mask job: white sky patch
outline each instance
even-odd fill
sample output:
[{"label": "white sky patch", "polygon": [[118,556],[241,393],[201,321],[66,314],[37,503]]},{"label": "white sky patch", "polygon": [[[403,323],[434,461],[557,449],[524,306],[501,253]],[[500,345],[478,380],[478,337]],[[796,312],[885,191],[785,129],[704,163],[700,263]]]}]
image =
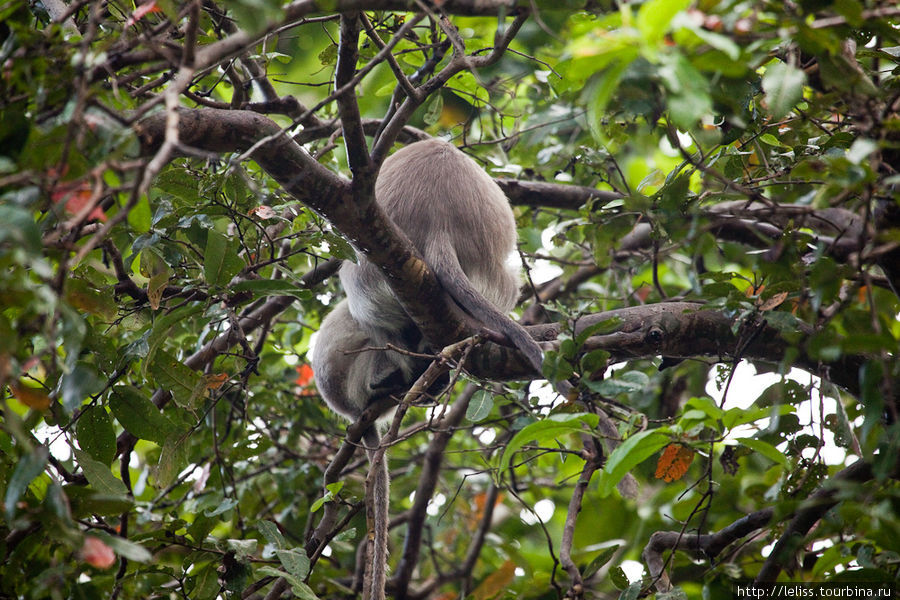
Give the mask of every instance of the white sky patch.
[{"label": "white sky patch", "polygon": [[445,505],[447,499],[445,495],[441,493],[436,493],[429,502],[426,511],[429,516],[437,516],[440,512],[441,508]]},{"label": "white sky patch", "polygon": [[[796,381],[805,387],[810,388],[809,398],[801,403],[796,409],[796,413],[806,432],[818,438],[822,433],[821,418],[836,412],[836,400],[828,396],[822,396],[820,392],[821,380],[804,371],[792,368],[785,378]],[[742,360],[737,366],[730,384],[724,408],[750,408],[761,392],[772,385],[781,381],[781,375],[774,373],[757,373],[754,366]],[[824,435],[824,445],[819,454],[827,465],[843,465],[847,458],[846,450],[834,444],[832,435]],[[726,436],[726,440],[733,440],[743,437],[751,437],[761,429],[767,427],[770,420],[766,418],[755,423],[736,427]],[[721,404],[724,390],[718,390],[714,376],[711,376],[706,387],[706,392],[717,404]],[[802,452],[803,457],[812,458],[815,454],[815,449],[809,448]],[[779,450],[786,451],[787,441],[778,446]]]},{"label": "white sky patch", "polygon": [[555,510],[555,504],[550,499],[541,499],[535,503],[533,510],[523,509],[520,513],[520,517],[523,522],[529,525],[537,524],[539,521],[546,522],[552,517]]},{"label": "white sky patch", "polygon": [[625,560],[620,565],[623,571],[630,582],[633,583],[641,580],[644,572],[644,567],[640,562],[632,560]]},{"label": "white sky patch", "polygon": [[50,454],[57,459],[61,461],[65,461],[70,460],[72,456],[70,444],[65,435],[62,435],[60,428],[56,426],[51,426],[41,423],[34,432],[35,437],[42,443],[48,446]]},{"label": "white sky patch", "polygon": [[[563,273],[562,268],[549,260],[539,259],[534,261],[531,266],[530,275],[531,280],[538,286],[559,276]],[[557,232],[554,228],[545,228],[541,235],[541,245],[543,252],[549,252],[555,246],[553,239]]]},{"label": "white sky patch", "polygon": [[473,431],[474,436],[478,439],[481,444],[486,445],[490,445],[496,438],[496,432],[490,429],[478,427],[475,427]]}]

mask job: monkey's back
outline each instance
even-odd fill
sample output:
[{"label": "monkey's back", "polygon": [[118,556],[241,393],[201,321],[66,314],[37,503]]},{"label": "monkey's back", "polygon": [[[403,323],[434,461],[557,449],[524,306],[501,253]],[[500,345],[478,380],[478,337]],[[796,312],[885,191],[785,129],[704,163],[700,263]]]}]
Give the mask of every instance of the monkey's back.
[{"label": "monkey's back", "polygon": [[[508,260],[515,249],[516,233],[514,215],[503,192],[486,172],[471,159],[450,143],[438,140],[427,140],[414,143],[397,151],[385,161],[376,183],[376,200],[385,212],[409,238],[431,268],[438,271],[449,261],[457,262],[474,289],[504,314],[515,304],[519,285],[518,271]],[[393,295],[379,270],[362,258],[359,265],[345,264],[340,277],[351,300],[350,310],[361,323],[386,323],[390,327],[408,319],[397,301],[385,301]],[[368,294],[353,294],[353,288],[367,290]],[[454,256],[446,256],[449,249]]]},{"label": "monkey's back", "polygon": [[379,204],[392,220],[408,235],[415,246],[427,257],[440,249],[433,247],[438,237],[447,236],[458,257],[463,268],[501,268],[515,248],[516,231],[514,217],[505,195],[489,175],[470,158],[450,143],[438,140],[428,140],[414,143],[399,150],[385,161],[376,183],[376,197]]}]

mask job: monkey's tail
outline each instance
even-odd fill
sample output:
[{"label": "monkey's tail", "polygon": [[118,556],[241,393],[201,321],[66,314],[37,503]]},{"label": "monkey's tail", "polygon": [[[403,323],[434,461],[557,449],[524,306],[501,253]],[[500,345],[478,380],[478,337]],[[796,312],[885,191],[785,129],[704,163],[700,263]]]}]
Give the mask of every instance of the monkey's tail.
[{"label": "monkey's tail", "polygon": [[363,600],[385,600],[385,591],[387,572],[389,512],[389,474],[386,456],[383,452],[378,466],[372,464],[381,442],[377,428],[373,424],[363,436],[363,440],[368,449],[370,468],[366,481],[367,557],[363,582]]},{"label": "monkey's tail", "polygon": [[[458,305],[478,321],[488,328],[503,334],[516,349],[523,355],[538,374],[542,373],[542,352],[537,343],[520,324],[504,314],[486,299],[472,284],[463,270],[455,253],[440,253],[440,260],[430,265],[440,283]],[[449,243],[443,247],[452,247]]]}]

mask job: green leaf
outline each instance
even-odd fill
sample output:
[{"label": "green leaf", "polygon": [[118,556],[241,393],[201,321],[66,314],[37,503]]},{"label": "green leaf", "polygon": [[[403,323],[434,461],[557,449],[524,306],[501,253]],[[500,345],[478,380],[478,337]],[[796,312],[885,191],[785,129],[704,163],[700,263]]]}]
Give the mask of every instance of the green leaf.
[{"label": "green leaf", "polygon": [[617,566],[610,570],[609,575],[611,581],[616,588],[620,590],[624,590],[630,585],[627,576],[621,566]]},{"label": "green leaf", "polygon": [[608,458],[603,470],[600,475],[598,486],[598,491],[601,497],[607,497],[619,482],[635,467],[669,443],[669,436],[657,430],[646,430],[631,436],[615,449]]},{"label": "green leaf", "polygon": [[588,85],[587,92],[589,96],[588,107],[588,122],[594,139],[602,143],[606,137],[603,131],[603,120],[606,116],[606,107],[616,90],[623,75],[630,63],[638,56],[635,50],[634,55],[625,60],[615,62],[593,77]]},{"label": "green leaf", "polygon": [[768,66],[762,80],[762,86],[765,93],[768,110],[774,118],[778,119],[788,114],[794,106],[802,99],[803,87],[806,81],[806,74],[801,70],[782,62],[777,62]]},{"label": "green leaf", "polygon": [[76,426],[76,439],[80,447],[93,458],[101,463],[109,465],[115,457],[116,447],[116,438],[111,419],[105,408],[101,406],[87,406],[81,413]]},{"label": "green leaf", "polygon": [[275,577],[282,577],[288,581],[291,585],[293,593],[302,600],[319,600],[319,598],[312,589],[299,578],[291,574],[269,566],[265,566],[255,570],[258,573]]},{"label": "green leaf", "polygon": [[195,584],[190,590],[189,597],[193,600],[214,600],[218,596],[221,586],[218,581],[219,577],[215,566],[211,565],[207,565],[191,578]]},{"label": "green leaf", "polygon": [[443,110],[443,97],[439,94],[435,94],[433,98],[429,103],[422,120],[428,125],[433,125],[439,121]]},{"label": "green leaf", "polygon": [[45,446],[38,446],[33,451],[23,455],[17,463],[14,471],[7,484],[7,488],[4,497],[4,506],[7,520],[11,521],[15,512],[16,505],[24,492],[33,480],[41,474],[50,454]]},{"label": "green leaf", "polygon": [[69,410],[81,405],[84,400],[102,390],[106,382],[99,377],[94,365],[84,362],[78,362],[71,372],[64,375],[60,382],[60,390],[64,407]]},{"label": "green leaf", "polygon": [[636,600],[639,598],[642,587],[642,583],[639,581],[632,583],[624,590],[620,596],[620,600]]},{"label": "green leaf", "polygon": [[291,296],[302,300],[309,299],[313,294],[310,289],[306,289],[290,281],[284,279],[274,280],[264,279],[266,280],[250,280],[242,281],[229,288],[232,292],[238,292],[247,291],[251,292],[256,296]]},{"label": "green leaf", "polygon": [[172,330],[176,325],[183,324],[195,315],[201,313],[205,308],[202,303],[191,303],[172,310],[159,317],[154,320],[152,328],[147,338],[148,352],[147,350],[146,359],[143,363],[143,371],[146,375],[148,365],[152,364],[154,355],[157,350],[165,341],[169,340],[169,336]]},{"label": "green leaf", "polygon": [[695,409],[714,419],[722,419],[726,412],[718,406],[713,399],[707,396],[702,396],[700,397],[691,397],[685,404],[685,413],[687,413],[688,409]]},{"label": "green leaf", "polygon": [[218,506],[213,509],[204,511],[204,515],[208,517],[214,517],[224,513],[230,510],[235,507],[238,503],[237,499],[231,498],[224,498],[219,504]]},{"label": "green leaf", "polygon": [[620,543],[605,549],[593,559],[584,570],[583,575],[585,579],[589,578],[593,575],[612,558],[622,545]]},{"label": "green leaf", "polygon": [[475,392],[467,408],[466,417],[469,421],[477,423],[487,417],[490,413],[494,405],[493,398],[493,394],[491,391],[482,389]]},{"label": "green leaf", "polygon": [[731,429],[738,426],[756,422],[761,419],[774,416],[782,416],[794,412],[794,408],[790,403],[769,408],[765,407],[755,407],[747,409],[738,408],[738,407],[730,409],[726,412],[722,420],[726,429]]},{"label": "green leaf", "polygon": [[284,538],[277,526],[274,522],[262,520],[257,523],[257,528],[265,538],[267,542],[279,549],[283,549],[286,548],[286,543]]},{"label": "green leaf", "polygon": [[165,442],[166,438],[176,430],[176,426],[168,418],[163,415],[157,407],[136,388],[129,386],[116,386],[109,399],[109,405],[115,417],[123,427],[137,438],[149,440],[161,445]]},{"label": "green leaf", "polygon": [[585,385],[595,392],[608,396],[640,392],[648,386],[650,381],[648,376],[644,373],[639,371],[628,371],[623,373],[616,373],[613,377],[596,382],[592,381],[585,381]]},{"label": "green leaf", "polygon": [[205,393],[206,385],[202,376],[179,361],[173,356],[166,352],[159,351],[150,364],[149,371],[161,388],[170,392],[178,405],[184,407],[191,407],[194,401]]},{"label": "green leaf", "polygon": [[0,244],[8,244],[13,247],[19,247],[30,253],[39,253],[42,245],[40,232],[30,212],[21,208],[5,203],[0,203],[0,225]]},{"label": "green leaf", "polygon": [[339,493],[343,487],[343,482],[338,482],[327,485],[323,496],[317,499],[310,507],[310,512],[316,512],[325,503],[333,500]]},{"label": "green leaf", "polygon": [[278,549],[275,553],[284,568],[291,574],[301,579],[305,579],[309,572],[310,562],[308,557],[303,549]]},{"label": "green leaf", "polygon": [[232,538],[226,540],[226,544],[227,548],[234,551],[236,556],[237,560],[241,561],[253,555],[256,551],[258,544],[257,540],[253,539],[240,539]]},{"label": "green leaf", "polygon": [[762,455],[785,468],[789,465],[789,461],[787,457],[773,445],[767,442],[761,440],[750,438],[738,438],[737,441],[748,448]]},{"label": "green leaf", "polygon": [[113,496],[128,496],[128,490],[124,483],[113,475],[109,466],[93,459],[88,453],[81,450],[75,449],[74,452],[78,464],[81,468],[91,487],[102,494]]},{"label": "green leaf", "polygon": [[173,483],[178,475],[189,463],[187,442],[188,436],[179,432],[175,432],[168,436],[162,446],[157,467],[157,476],[158,484],[162,487],[167,487]]},{"label": "green leaf", "polygon": [[336,63],[337,55],[337,44],[331,44],[327,46],[319,53],[318,58],[322,65],[325,66],[333,65]]},{"label": "green leaf", "polygon": [[583,433],[587,431],[586,426],[591,429],[595,428],[599,420],[598,415],[585,413],[575,413],[571,414],[562,413],[551,415],[544,419],[527,425],[514,436],[504,450],[498,465],[505,468],[512,459],[513,455],[527,443],[533,441],[540,444],[566,434],[575,433]]},{"label": "green leaf", "polygon": [[641,5],[636,18],[636,25],[646,43],[655,46],[660,42],[668,29],[674,17],[680,12],[689,6],[691,0],[651,0]]},{"label": "green leaf", "polygon": [[112,496],[101,493],[88,486],[78,485],[65,485],[64,490],[65,496],[70,506],[73,517],[78,518],[85,518],[94,515],[120,515],[134,506],[134,500],[129,496],[118,495]]},{"label": "green leaf", "polygon": [[776,138],[773,134],[769,133],[765,133],[759,136],[760,141],[774,147],[778,147],[788,149],[790,149],[790,146],[788,146]]},{"label": "green leaf", "polygon": [[204,275],[206,280],[211,286],[220,287],[226,286],[231,280],[236,275],[245,267],[245,263],[239,256],[233,243],[227,238],[216,230],[209,230],[207,238],[207,242],[204,257]]},{"label": "green leaf", "polygon": [[98,315],[106,321],[112,321],[117,315],[118,307],[110,290],[100,291],[84,280],[77,278],[71,278],[65,284],[65,295],[67,302],[81,311]]}]

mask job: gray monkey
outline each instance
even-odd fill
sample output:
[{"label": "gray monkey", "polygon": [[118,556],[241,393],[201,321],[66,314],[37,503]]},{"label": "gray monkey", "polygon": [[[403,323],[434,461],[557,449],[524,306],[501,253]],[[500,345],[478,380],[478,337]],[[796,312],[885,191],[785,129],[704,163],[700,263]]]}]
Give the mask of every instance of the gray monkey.
[{"label": "gray monkey", "polygon": [[[411,144],[386,159],[376,181],[375,194],[380,208],[406,234],[452,299],[468,314],[487,329],[502,333],[540,373],[541,349],[520,325],[506,316],[517,300],[520,281],[517,268],[510,262],[516,243],[515,219],[504,193],[484,170],[452,144],[434,139]],[[427,349],[421,334],[397,300],[379,269],[360,254],[358,264],[344,263],[339,274],[347,297],[322,322],[311,359],[318,391],[332,410],[351,420],[357,420],[372,400],[405,390],[428,363],[407,354],[383,349],[388,344],[413,351]],[[371,589],[362,590],[364,598],[383,599],[386,574],[389,482],[385,460],[374,481],[375,537]],[[380,443],[380,435],[373,426],[363,437],[371,455]]]}]

